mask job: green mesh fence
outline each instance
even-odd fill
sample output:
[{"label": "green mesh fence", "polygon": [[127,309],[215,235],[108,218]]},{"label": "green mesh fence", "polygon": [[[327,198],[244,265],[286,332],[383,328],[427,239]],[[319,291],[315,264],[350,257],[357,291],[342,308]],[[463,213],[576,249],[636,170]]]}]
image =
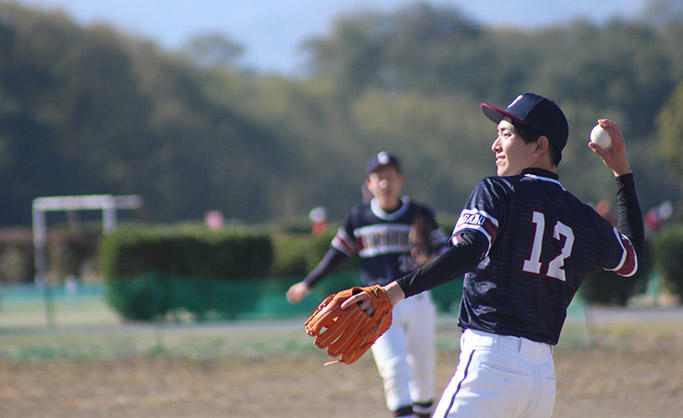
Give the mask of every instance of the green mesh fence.
[{"label": "green mesh fence", "polygon": [[[210,279],[174,277],[157,274],[150,274],[113,282],[107,286],[106,299],[110,306],[126,319],[139,320],[151,320],[160,316],[173,315],[188,313],[198,321],[229,319],[269,319],[284,318],[308,315],[326,296],[339,290],[358,285],[360,281],[358,271],[338,273],[331,275],[317,285],[311,294],[298,304],[292,305],[285,299],[285,293],[290,286],[302,278],[296,277],[233,279],[227,281]],[[456,312],[462,292],[462,278],[432,290],[432,296],[440,312]]]},{"label": "green mesh fence", "polygon": [[[60,285],[52,286],[49,292],[33,285],[13,286],[0,286],[0,330],[25,327],[44,326],[47,317],[50,324],[59,326],[74,325],[115,324],[122,318],[128,319],[153,320],[162,315],[171,320],[174,316],[191,315],[193,320],[202,321],[229,319],[248,319],[265,320],[307,317],[322,299],[334,292],[360,283],[359,272],[334,273],[321,282],[300,304],[292,305],[286,301],[285,294],[290,285],[299,281],[301,277],[287,277],[237,280],[233,281],[205,280],[167,277],[159,275],[147,275],[125,281],[127,285],[113,288],[97,284],[80,284],[73,289]],[[457,315],[462,292],[462,279],[457,279],[432,290],[431,295],[440,313]],[[581,319],[586,316],[588,306],[582,298],[576,296],[568,311],[568,318]]]}]

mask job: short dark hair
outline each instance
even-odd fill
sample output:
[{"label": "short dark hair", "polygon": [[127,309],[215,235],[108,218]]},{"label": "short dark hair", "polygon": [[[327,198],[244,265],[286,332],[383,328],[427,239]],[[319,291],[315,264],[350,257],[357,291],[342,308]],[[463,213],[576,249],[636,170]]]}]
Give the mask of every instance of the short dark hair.
[{"label": "short dark hair", "polygon": [[[536,142],[541,135],[528,125],[524,125],[516,121],[512,120],[510,121],[514,127],[516,131],[522,138],[525,143]],[[549,148],[548,152],[551,159],[551,161],[554,166],[558,166],[560,162],[562,157],[561,152],[558,148],[548,141]]]}]

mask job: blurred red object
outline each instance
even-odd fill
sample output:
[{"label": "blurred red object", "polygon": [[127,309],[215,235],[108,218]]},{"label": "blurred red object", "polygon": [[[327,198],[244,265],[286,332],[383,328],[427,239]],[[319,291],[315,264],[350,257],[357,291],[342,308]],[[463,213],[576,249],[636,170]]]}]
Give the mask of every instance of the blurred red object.
[{"label": "blurred red object", "polygon": [[596,207],[596,211],[612,225],[615,226],[616,224],[616,218],[611,209],[609,202],[605,200],[601,200]]},{"label": "blurred red object", "polygon": [[673,204],[669,201],[662,202],[663,203],[648,210],[645,216],[644,223],[647,229],[655,232],[662,228],[668,221],[671,217],[673,213]]},{"label": "blurred red object", "polygon": [[311,233],[315,235],[319,235],[324,234],[327,230],[328,226],[327,217],[327,213],[325,208],[321,206],[312,209],[309,214],[309,220],[313,223]]}]

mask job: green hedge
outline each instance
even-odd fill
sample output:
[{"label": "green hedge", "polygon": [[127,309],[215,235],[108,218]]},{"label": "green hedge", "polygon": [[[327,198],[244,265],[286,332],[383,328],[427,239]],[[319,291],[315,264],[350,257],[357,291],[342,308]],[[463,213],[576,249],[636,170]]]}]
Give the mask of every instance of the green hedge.
[{"label": "green hedge", "polygon": [[102,274],[106,283],[106,297],[108,302],[123,318],[133,320],[151,320],[170,313],[189,312],[199,321],[211,317],[232,318],[252,304],[256,303],[258,294],[240,294],[234,286],[227,287],[219,286],[219,282],[245,280],[264,277],[270,271],[273,255],[270,237],[266,234],[232,230],[212,231],[201,228],[140,228],[128,230],[119,230],[105,237],[99,248],[99,260]]},{"label": "green hedge", "polygon": [[650,241],[646,240],[644,244],[644,252],[639,259],[639,272],[637,277],[626,278],[618,275],[614,272],[602,270],[588,274],[585,278],[577,294],[590,304],[605,305],[625,306],[631,297],[637,294],[645,292],[647,286],[647,282],[650,277],[654,261],[653,256],[652,245]]},{"label": "green hedge", "polygon": [[102,242],[99,248],[100,270],[105,280],[109,281],[146,274],[152,272],[187,277],[212,277],[216,278],[245,277],[265,277],[270,269],[273,257],[273,251],[269,236],[264,233],[253,233],[237,230],[212,231],[201,228],[138,228],[127,230],[119,230],[107,236]]},{"label": "green hedge", "polygon": [[[311,260],[321,251],[314,246],[311,234],[278,234],[272,236],[272,242],[274,253],[274,257],[269,275],[273,277],[292,276],[304,276],[310,270]],[[329,247],[329,241],[326,246]]]},{"label": "green hedge", "polygon": [[[108,283],[105,296],[109,305],[125,319],[143,321],[154,320],[170,314],[178,316],[187,312],[197,321],[235,319],[247,314],[254,314],[263,292],[262,284],[248,279],[218,280],[214,278],[186,277],[173,276],[154,273],[142,275]],[[280,296],[284,299],[284,293]]]},{"label": "green hedge", "polygon": [[671,226],[660,232],[655,238],[654,246],[657,255],[656,264],[656,269],[663,281],[663,286],[674,295],[678,296],[681,301],[683,301],[683,223],[679,223]]},{"label": "green hedge", "polygon": [[[271,277],[294,276],[300,276],[302,280],[321,260],[330,248],[330,244],[336,232],[336,231],[321,235],[301,234],[273,234],[272,241],[274,252],[274,258],[270,273]],[[351,257],[340,265],[338,271],[358,270],[360,266],[360,259],[357,257]]]}]

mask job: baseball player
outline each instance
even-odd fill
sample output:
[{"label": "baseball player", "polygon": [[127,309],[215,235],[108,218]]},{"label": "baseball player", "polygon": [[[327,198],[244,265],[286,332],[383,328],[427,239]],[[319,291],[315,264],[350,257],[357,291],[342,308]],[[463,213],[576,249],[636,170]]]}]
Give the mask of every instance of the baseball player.
[{"label": "baseball player", "polygon": [[[643,245],[643,224],[631,169],[626,158],[624,139],[617,124],[605,119],[597,121],[612,137],[613,147],[606,150],[592,143],[588,145],[612,171],[617,183],[618,220],[616,229],[589,206],[581,202],[563,187],[555,172],[568,136],[568,125],[564,114],[554,102],[536,94],[526,93],[518,97],[503,110],[482,102],[481,108],[485,116],[497,124],[497,135],[492,145],[498,176],[483,179],[474,189],[454,228],[449,249],[427,265],[383,287],[393,304],[466,273],[458,325],[462,328],[460,362],[434,413],[434,417],[551,417],[555,396],[555,378],[552,348],[558,341],[568,307],[585,274],[600,269],[611,270],[624,277],[632,277],[638,271],[638,257]],[[363,292],[348,299],[341,308],[357,303],[368,313],[372,310],[369,298]]]},{"label": "baseball player", "polygon": [[[366,184],[373,197],[370,202],[361,204],[353,208],[331,243],[331,248],[314,270],[302,281],[291,286],[287,293],[287,299],[292,303],[297,303],[310,292],[311,288],[344,260],[357,253],[361,259],[361,276],[364,287],[376,284],[384,285],[418,268],[417,260],[426,262],[425,255],[413,248],[413,253],[415,257],[411,256],[411,227],[417,219],[427,224],[428,234],[434,253],[447,250],[448,237],[437,225],[431,210],[401,195],[401,190],[404,180],[398,160],[384,151],[370,157],[368,164]],[[385,334],[376,341],[371,350],[379,372],[383,380],[386,404],[395,417],[406,416],[430,417],[433,408],[435,353],[434,342],[436,309],[427,291],[415,297],[398,303],[393,310],[394,322]]]}]

